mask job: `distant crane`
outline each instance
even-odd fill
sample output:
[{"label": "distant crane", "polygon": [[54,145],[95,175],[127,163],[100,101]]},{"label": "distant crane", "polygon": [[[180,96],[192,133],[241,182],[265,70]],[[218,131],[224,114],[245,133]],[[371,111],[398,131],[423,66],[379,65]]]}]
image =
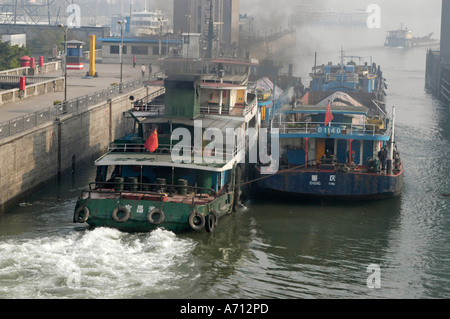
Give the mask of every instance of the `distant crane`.
[{"label": "distant crane", "polygon": [[67,10],[72,3],[73,6],[73,0],[37,0],[34,2],[27,0],[7,0],[5,1],[1,1],[0,6],[0,24],[15,24],[38,25],[51,25],[55,26],[59,24],[66,24]]}]

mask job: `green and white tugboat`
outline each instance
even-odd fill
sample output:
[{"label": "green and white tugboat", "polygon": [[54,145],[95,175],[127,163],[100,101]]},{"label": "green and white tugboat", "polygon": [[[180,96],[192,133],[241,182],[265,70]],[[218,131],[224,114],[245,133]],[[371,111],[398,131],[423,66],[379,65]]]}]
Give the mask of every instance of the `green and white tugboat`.
[{"label": "green and white tugboat", "polygon": [[86,223],[92,227],[110,227],[129,232],[149,232],[159,227],[177,233],[195,230],[211,232],[217,227],[220,218],[232,212],[239,200],[240,192],[239,185],[247,165],[242,159],[247,143],[235,143],[241,138],[245,139],[248,128],[259,129],[259,118],[256,95],[247,90],[247,85],[225,82],[222,72],[216,80],[207,80],[203,75],[171,75],[164,80],[164,107],[145,103],[145,99],[135,102],[135,107],[127,114],[135,119],[137,131],[111,143],[107,152],[95,161],[97,168],[96,181],[89,184],[89,189],[83,190],[76,204],[73,222]]}]

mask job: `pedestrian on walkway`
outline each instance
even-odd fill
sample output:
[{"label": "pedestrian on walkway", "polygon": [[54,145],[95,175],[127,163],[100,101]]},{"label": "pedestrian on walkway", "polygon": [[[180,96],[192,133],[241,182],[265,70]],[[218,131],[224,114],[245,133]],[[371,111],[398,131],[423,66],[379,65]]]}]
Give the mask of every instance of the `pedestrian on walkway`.
[{"label": "pedestrian on walkway", "polygon": [[134,54],[133,59],[133,68],[135,68],[136,64],[136,57]]},{"label": "pedestrian on walkway", "polygon": [[146,68],[144,64],[142,64],[141,69],[142,77],[146,76],[145,75]]}]

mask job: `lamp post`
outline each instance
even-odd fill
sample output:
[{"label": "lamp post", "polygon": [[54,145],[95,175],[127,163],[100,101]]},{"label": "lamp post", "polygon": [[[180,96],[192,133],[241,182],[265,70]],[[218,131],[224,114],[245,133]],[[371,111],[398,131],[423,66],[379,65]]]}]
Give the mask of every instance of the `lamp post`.
[{"label": "lamp post", "polygon": [[[188,30],[187,45],[186,60],[189,60],[189,54],[190,36],[190,29],[191,19],[191,15],[185,15],[187,19],[188,25]],[[188,68],[188,64],[186,61],[185,66],[185,72],[187,72]],[[184,44],[186,43],[186,39],[184,39],[183,42],[183,50],[184,51]],[[185,56],[184,52],[183,52],[183,57]]]},{"label": "lamp post", "polygon": [[123,71],[122,73],[123,67],[123,40],[124,26],[126,22],[125,20],[121,20],[117,22],[120,26],[121,30],[121,44],[119,49],[120,59],[120,84],[119,88],[121,92],[122,89],[122,81]]},{"label": "lamp post", "polygon": [[186,55],[187,57],[187,61],[189,58],[189,53],[190,37],[190,31],[191,19],[191,15],[184,15],[187,17],[188,23],[188,29],[187,46],[187,51]]},{"label": "lamp post", "polygon": [[65,80],[64,85],[64,104],[67,100],[67,34],[68,26],[64,26],[60,24],[60,25],[57,26],[64,31],[64,44],[65,42],[64,49],[64,65],[63,63],[64,71],[64,76]]},{"label": "lamp post", "polygon": [[163,23],[161,18],[158,18],[159,24],[159,58],[161,58],[162,52],[162,23]]}]

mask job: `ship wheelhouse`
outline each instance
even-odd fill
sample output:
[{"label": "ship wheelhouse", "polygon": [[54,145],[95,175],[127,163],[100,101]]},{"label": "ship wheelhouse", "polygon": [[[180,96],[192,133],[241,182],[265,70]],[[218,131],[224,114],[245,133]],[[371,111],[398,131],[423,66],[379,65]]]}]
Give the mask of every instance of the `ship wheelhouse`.
[{"label": "ship wheelhouse", "polygon": [[[374,110],[362,105],[343,92],[336,92],[316,105],[300,105],[294,108],[284,108],[273,118],[272,127],[279,129],[281,166],[286,168],[303,165],[312,168],[338,169],[352,163],[362,169],[367,167],[367,161],[376,158],[381,146],[386,145],[390,139],[389,118],[385,116],[380,117]],[[324,125],[328,102],[334,119],[328,125]]]}]

